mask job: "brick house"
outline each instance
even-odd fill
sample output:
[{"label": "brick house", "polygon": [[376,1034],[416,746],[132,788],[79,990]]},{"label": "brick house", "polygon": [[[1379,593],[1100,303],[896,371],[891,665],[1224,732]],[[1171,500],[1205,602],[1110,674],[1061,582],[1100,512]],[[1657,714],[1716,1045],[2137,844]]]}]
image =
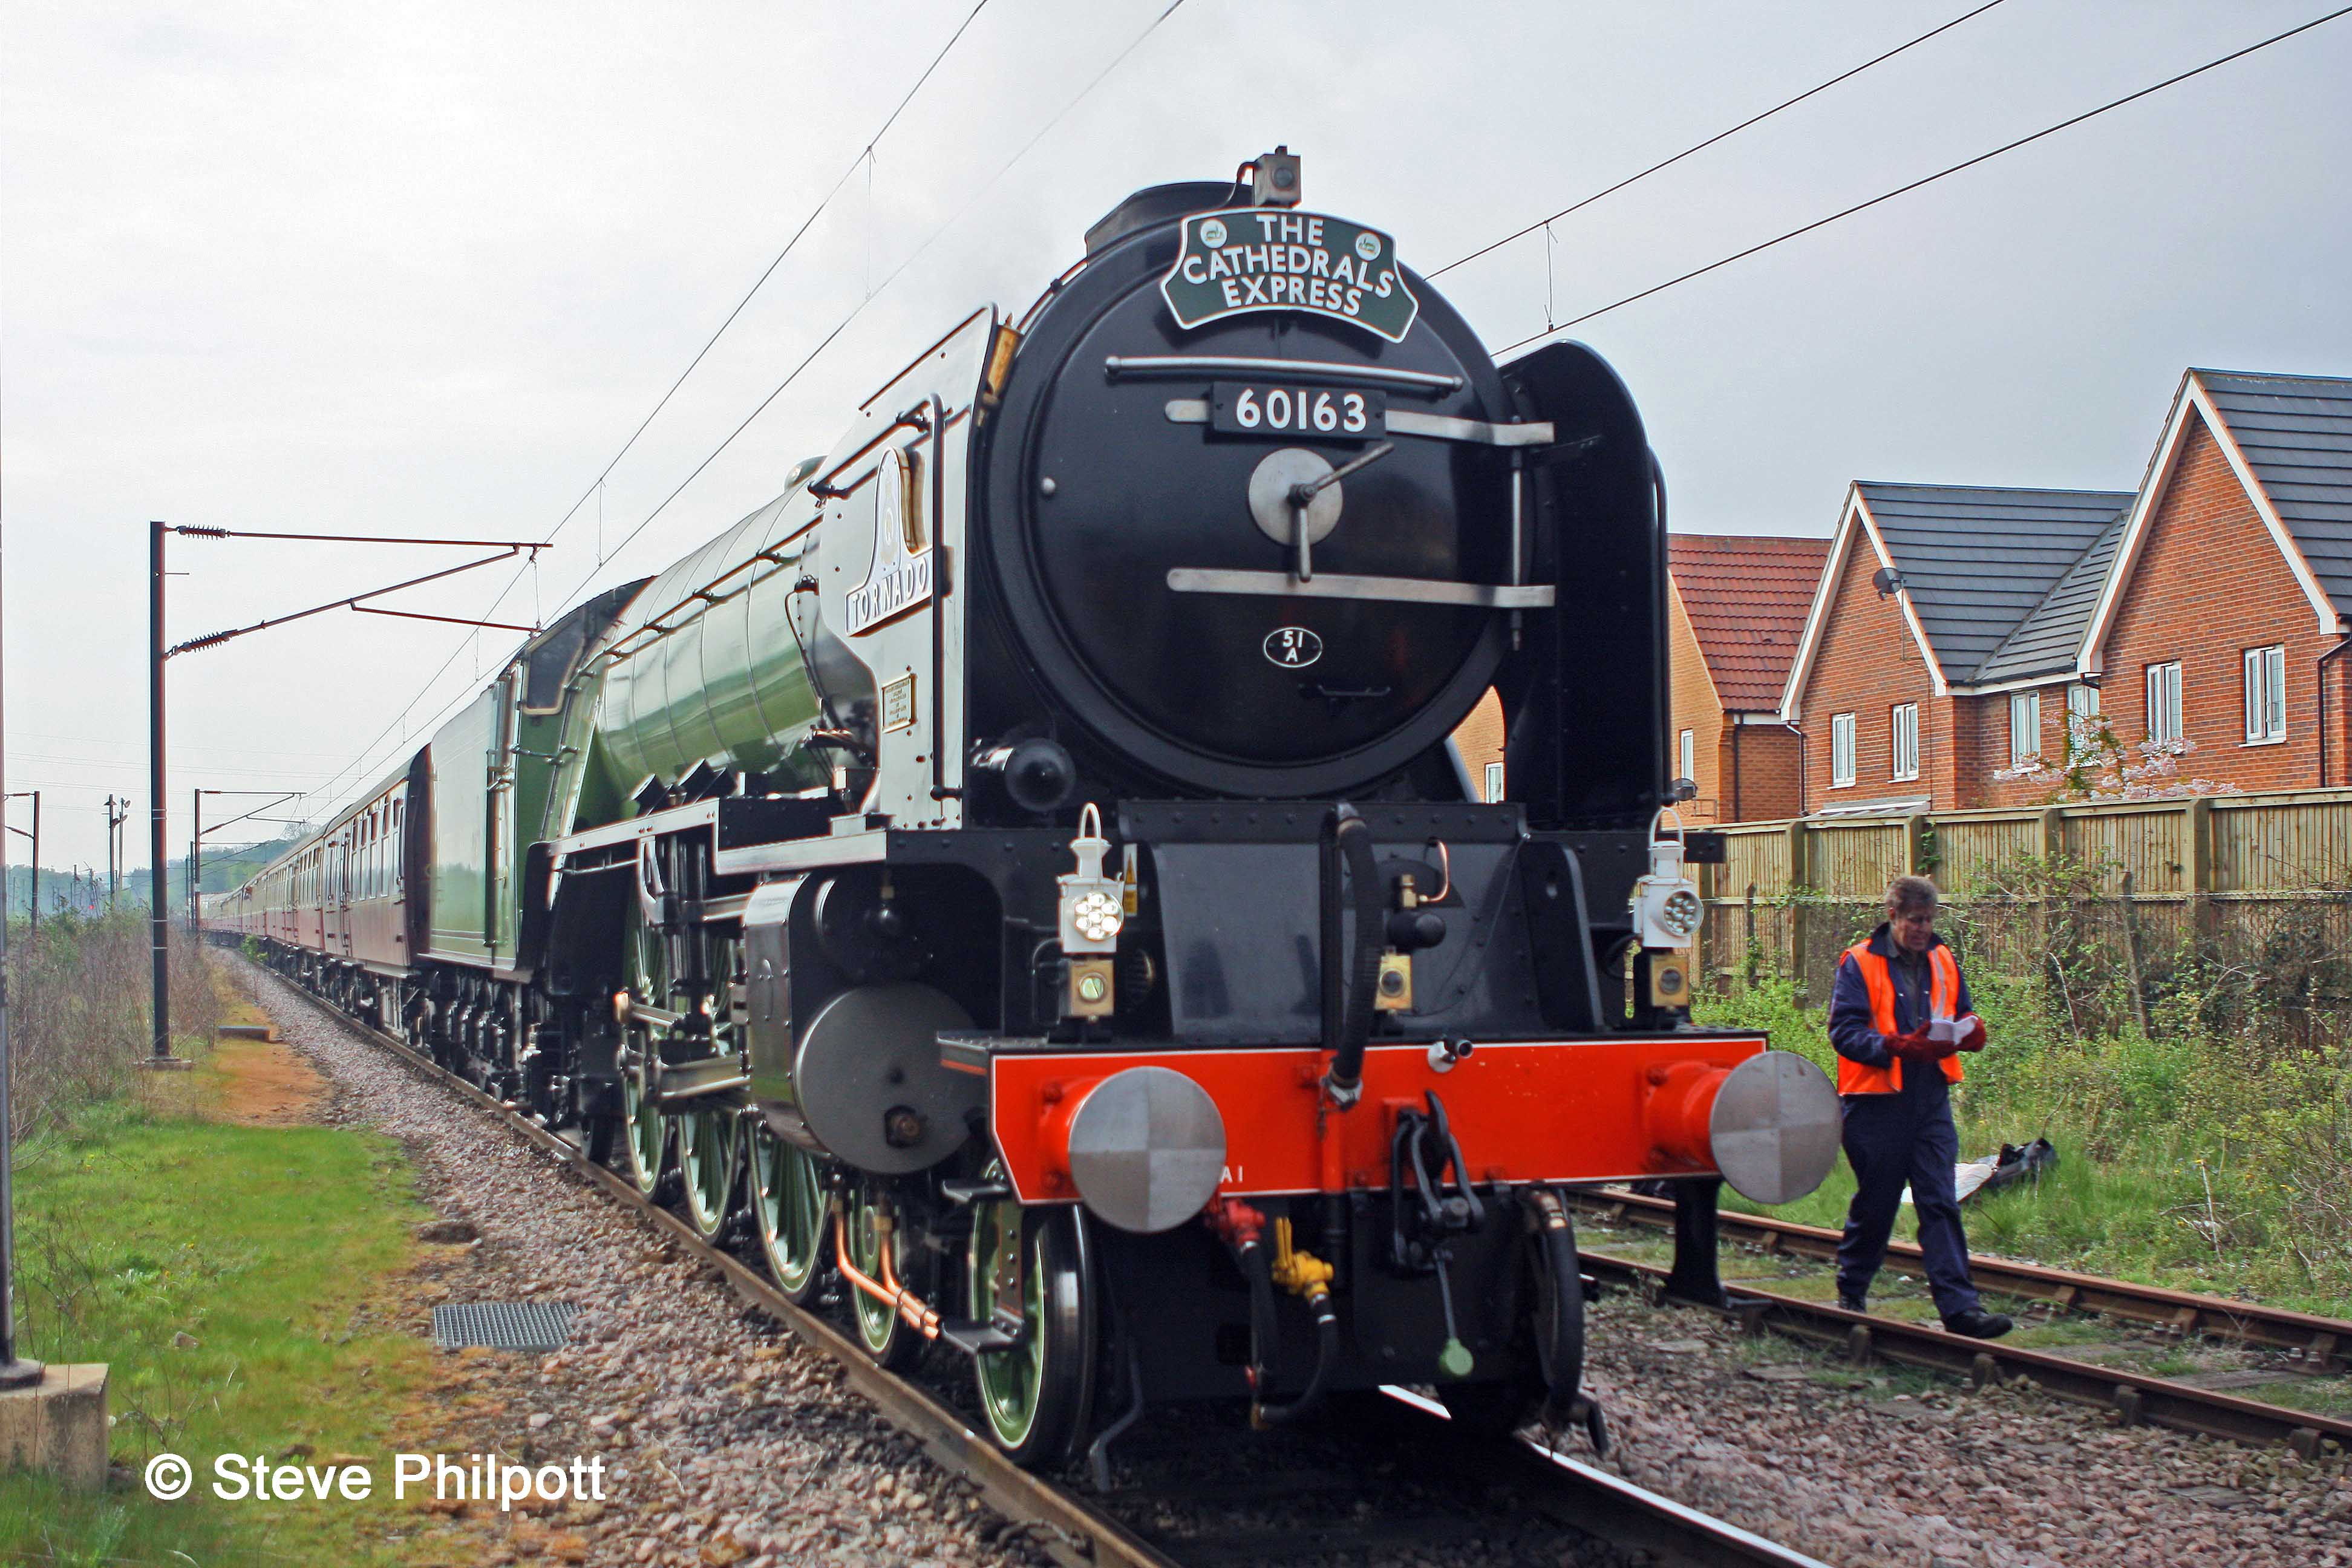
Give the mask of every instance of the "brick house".
[{"label": "brick house", "polygon": [[2338,785],[2352,779],[2352,695],[2343,658],[2352,618],[2352,380],[2190,370],[2184,375],[2079,652],[2080,669],[2110,694],[2110,721],[2120,740],[2178,734],[2195,745],[2182,769],[2250,791]]},{"label": "brick house", "polygon": [[1668,627],[1675,776],[1693,779],[1697,795],[1683,808],[1691,822],[1754,820],[1798,815],[1800,737],[1778,712],[1787,677],[1829,546],[1826,540],[1762,536],[1675,534],[1669,537],[1670,589]]},{"label": "brick house", "polygon": [[1803,735],[1801,772],[1802,813],[1959,809],[2026,798],[2028,786],[1996,783],[1991,771],[2011,762],[2007,748],[2013,719],[2039,755],[2045,737],[2060,736],[2082,634],[2130,495],[2120,492],[2063,491],[1857,481],[1849,489],[1783,694],[1780,714]]},{"label": "brick house", "polygon": [[2352,693],[2340,660],[2352,608],[2352,381],[2190,371],[2185,374],[2154,456],[2137,492],[2062,491],[1857,482],[1848,491],[1779,709],[1802,737],[1801,813],[1941,810],[2032,804],[2044,790],[1995,773],[2032,756],[2063,757],[2068,713],[2096,713],[2123,742],[2185,738],[2197,748],[2182,771],[2253,790],[2308,786],[2352,779]]}]

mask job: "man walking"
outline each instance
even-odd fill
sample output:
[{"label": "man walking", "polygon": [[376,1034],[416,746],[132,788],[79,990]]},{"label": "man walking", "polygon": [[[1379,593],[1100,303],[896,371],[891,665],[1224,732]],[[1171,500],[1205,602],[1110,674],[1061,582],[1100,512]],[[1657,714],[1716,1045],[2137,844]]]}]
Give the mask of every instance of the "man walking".
[{"label": "man walking", "polygon": [[1837,1256],[1840,1305],[1850,1310],[1865,1311],[1867,1291],[1882,1263],[1906,1184],[1911,1187],[1918,1236],[1935,1302],[1947,1331],[1975,1338],[1997,1338],[2013,1327],[2008,1316],[1984,1311],[1969,1273],[1966,1242],[1954,1186],[1958,1141],[1949,1104],[1949,1086],[1964,1077],[1958,1053],[1982,1050],[1986,1037],[1952,952],[1934,931],[1939,896],[1927,879],[1903,875],[1888,885],[1885,922],[1840,957],[1829,1015],[1829,1034],[1838,1056],[1838,1089],[1843,1106],[1843,1146],[1858,1182]]}]

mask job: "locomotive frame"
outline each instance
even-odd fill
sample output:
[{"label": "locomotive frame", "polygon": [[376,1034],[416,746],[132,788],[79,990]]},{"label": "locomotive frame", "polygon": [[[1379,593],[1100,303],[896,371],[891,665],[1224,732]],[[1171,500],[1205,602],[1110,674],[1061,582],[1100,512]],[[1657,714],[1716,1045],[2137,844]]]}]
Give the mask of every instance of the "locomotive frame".
[{"label": "locomotive frame", "polygon": [[[1231,1396],[1276,1425],[1382,1383],[1433,1384],[1459,1420],[1580,1419],[1583,1285],[1560,1188],[1614,1178],[1675,1181],[1677,1294],[1717,1300],[1712,1215],[1722,1177],[1770,1202],[1811,1190],[1835,1153],[1837,1105],[1820,1072],[1751,1034],[1692,1028],[1686,979],[1699,908],[1666,818],[1664,486],[1630,395],[1590,349],[1558,343],[1503,368],[1381,232],[1297,212],[1297,161],[1280,153],[1249,183],[1154,187],[1121,204],[1018,326],[975,310],[868,398],[833,450],[795,467],[782,495],[656,577],[608,591],[529,639],[485,691],[377,788],[234,893],[204,900],[205,927],[570,1136],[680,1207],[698,1233],[756,1244],[788,1296],[845,1301],[868,1353],[898,1367],[936,1343],[969,1356],[992,1437],[1024,1463],[1093,1458],[1150,1403]],[[1380,394],[1381,431],[1236,428],[1234,384]],[[1256,233],[1224,260],[1325,281],[1193,297],[1180,320],[1166,285],[1206,247]],[[1448,735],[1489,689],[1506,715],[1507,799],[1482,800]],[[1402,290],[1413,310],[1369,331],[1345,310],[1353,287]]]}]

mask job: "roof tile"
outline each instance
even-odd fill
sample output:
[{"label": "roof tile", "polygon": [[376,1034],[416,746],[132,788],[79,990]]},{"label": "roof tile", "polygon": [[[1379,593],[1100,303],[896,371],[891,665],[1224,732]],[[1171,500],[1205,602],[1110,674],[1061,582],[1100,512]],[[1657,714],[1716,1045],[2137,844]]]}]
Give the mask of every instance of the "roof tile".
[{"label": "roof tile", "polygon": [[2009,664],[1997,657],[2047,603],[2134,498],[2129,493],[1926,485],[1857,480],[1856,488],[1903,580],[1904,592],[1948,679],[1964,684],[1996,679],[1991,670]]},{"label": "roof tile", "polygon": [[1829,547],[1828,539],[1750,535],[1676,534],[1669,535],[1670,569],[1721,701],[1729,712],[1758,712],[1777,709]]}]

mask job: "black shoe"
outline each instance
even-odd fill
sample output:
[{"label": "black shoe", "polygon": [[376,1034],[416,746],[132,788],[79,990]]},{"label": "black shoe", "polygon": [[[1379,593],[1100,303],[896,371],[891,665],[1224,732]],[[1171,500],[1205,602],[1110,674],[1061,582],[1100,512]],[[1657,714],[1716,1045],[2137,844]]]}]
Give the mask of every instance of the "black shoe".
[{"label": "black shoe", "polygon": [[1943,1319],[1944,1329],[1951,1333],[1976,1339],[1993,1339],[2007,1334],[2013,1327],[2012,1320],[2005,1315],[1988,1312],[1978,1307]]},{"label": "black shoe", "polygon": [[1842,1310],[1857,1314],[1867,1313],[1866,1298],[1841,1294],[1839,1298],[1839,1305]]}]

